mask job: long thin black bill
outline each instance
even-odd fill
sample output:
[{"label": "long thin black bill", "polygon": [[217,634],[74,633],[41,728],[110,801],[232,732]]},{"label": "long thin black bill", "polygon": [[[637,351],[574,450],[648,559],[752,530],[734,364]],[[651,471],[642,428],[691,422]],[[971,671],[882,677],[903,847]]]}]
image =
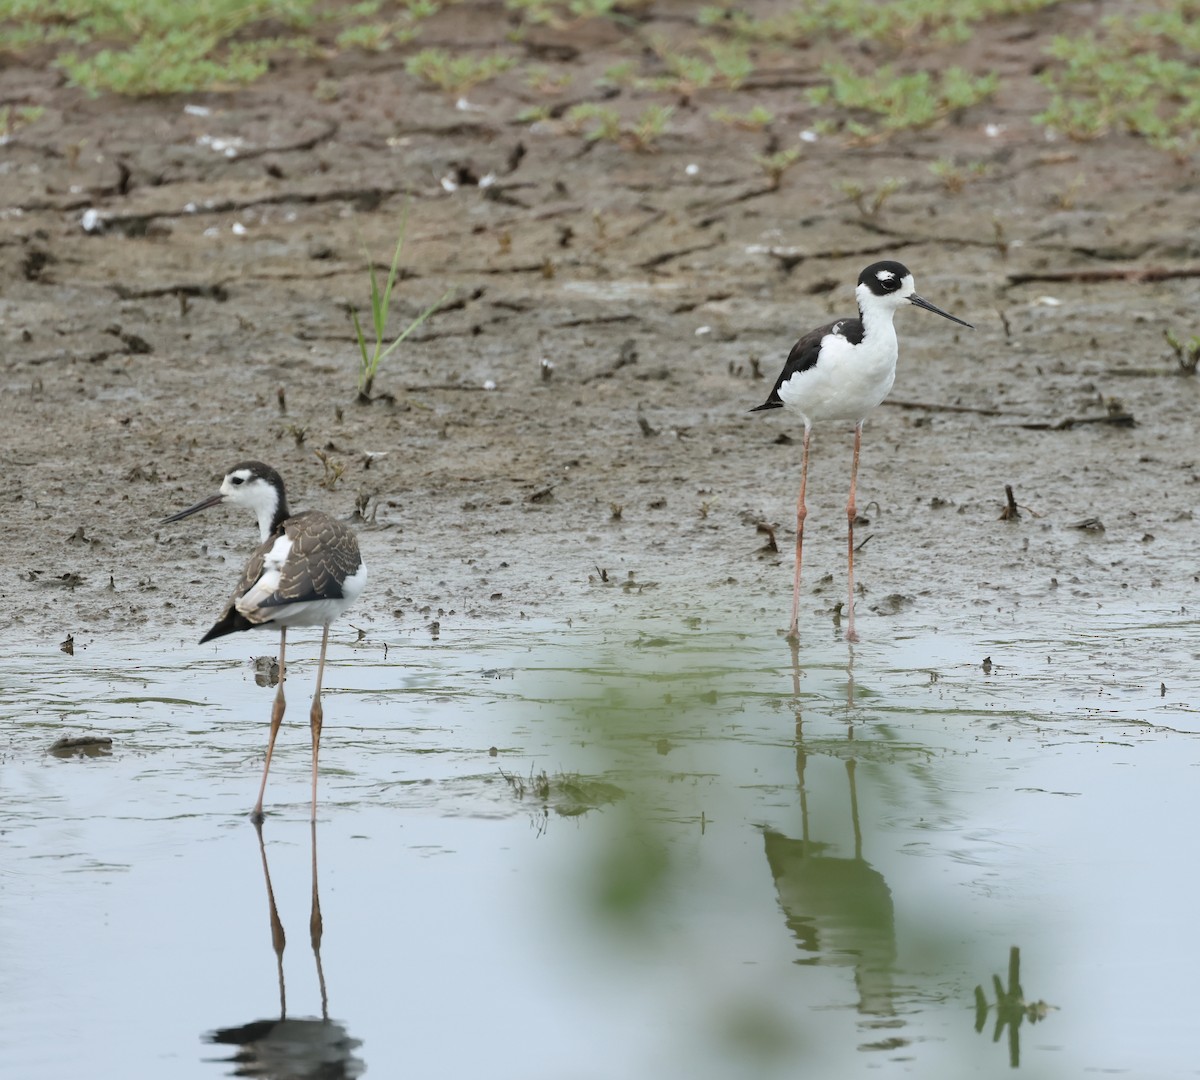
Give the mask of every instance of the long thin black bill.
[{"label": "long thin black bill", "polygon": [[172,523],[192,515],[198,512],[220,503],[224,500],[224,496],[219,493],[189,508],[163,519],[161,524]]},{"label": "long thin black bill", "polygon": [[915,305],[923,308],[954,322],[969,328],[974,329],[973,325],[944,311],[917,295],[914,294],[909,297],[910,302]]}]

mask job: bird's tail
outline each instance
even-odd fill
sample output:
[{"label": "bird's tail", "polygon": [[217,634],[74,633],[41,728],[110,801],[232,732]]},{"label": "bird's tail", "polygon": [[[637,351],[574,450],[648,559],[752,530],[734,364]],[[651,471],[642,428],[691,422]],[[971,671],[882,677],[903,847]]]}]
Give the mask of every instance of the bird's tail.
[{"label": "bird's tail", "polygon": [[258,624],[251,622],[231,604],[229,608],[221,618],[200,640],[201,645],[211,640],[232,633],[252,629]]}]

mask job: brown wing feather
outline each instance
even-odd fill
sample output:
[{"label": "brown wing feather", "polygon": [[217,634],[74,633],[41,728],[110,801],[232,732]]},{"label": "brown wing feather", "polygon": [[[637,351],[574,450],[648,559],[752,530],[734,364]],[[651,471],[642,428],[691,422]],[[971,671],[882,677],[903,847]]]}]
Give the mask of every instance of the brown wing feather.
[{"label": "brown wing feather", "polygon": [[[361,566],[361,555],[355,534],[347,527],[317,510],[293,515],[252,553],[221,617],[202,639],[201,643],[229,633],[250,629],[268,620],[270,608],[301,602],[343,597],[341,583]],[[266,558],[283,532],[293,544],[277,590],[261,601],[249,616],[237,610],[236,604],[258,581],[263,572]],[[260,610],[263,614],[261,618],[253,618]]]},{"label": "brown wing feather", "polygon": [[318,511],[311,511],[292,516],[284,524],[284,531],[293,544],[292,552],[284,568],[278,589],[261,606],[265,607],[316,600],[342,598],[341,582],[354,573],[361,564],[361,555],[355,534],[348,527]]}]

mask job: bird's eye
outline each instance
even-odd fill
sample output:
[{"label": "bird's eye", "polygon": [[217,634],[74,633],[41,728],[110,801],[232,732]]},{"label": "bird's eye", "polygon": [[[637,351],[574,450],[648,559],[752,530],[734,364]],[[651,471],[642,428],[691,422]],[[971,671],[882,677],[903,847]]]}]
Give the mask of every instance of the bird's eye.
[{"label": "bird's eye", "polygon": [[230,479],[230,483],[236,486],[240,485],[244,483],[244,478],[239,476],[231,476]]}]

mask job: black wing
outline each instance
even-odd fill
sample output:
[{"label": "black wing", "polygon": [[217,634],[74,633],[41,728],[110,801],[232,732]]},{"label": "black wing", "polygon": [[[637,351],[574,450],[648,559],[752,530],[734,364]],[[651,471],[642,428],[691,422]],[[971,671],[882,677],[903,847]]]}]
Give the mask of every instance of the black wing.
[{"label": "black wing", "polygon": [[844,337],[852,344],[860,343],[863,336],[863,327],[860,319],[842,319],[813,330],[801,337],[792,348],[782,371],[765,403],[749,411],[760,411],[784,407],[779,394],[780,388],[795,375],[814,367],[817,363],[823,339],[831,333]]}]

